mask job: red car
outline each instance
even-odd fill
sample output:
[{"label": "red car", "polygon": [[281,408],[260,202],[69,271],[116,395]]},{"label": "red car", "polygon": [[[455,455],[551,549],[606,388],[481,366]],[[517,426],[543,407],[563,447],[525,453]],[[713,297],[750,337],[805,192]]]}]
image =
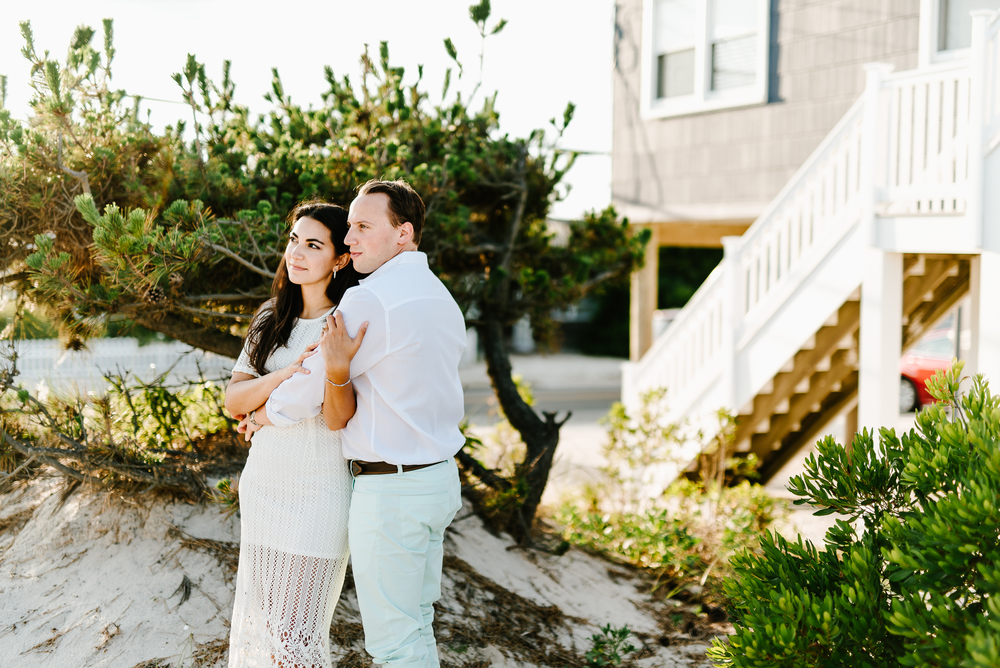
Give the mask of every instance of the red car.
[{"label": "red car", "polygon": [[903,413],[919,409],[923,406],[935,402],[926,389],[926,381],[939,370],[948,368],[955,354],[954,330],[948,329],[931,332],[906,353],[900,361],[900,412]]}]

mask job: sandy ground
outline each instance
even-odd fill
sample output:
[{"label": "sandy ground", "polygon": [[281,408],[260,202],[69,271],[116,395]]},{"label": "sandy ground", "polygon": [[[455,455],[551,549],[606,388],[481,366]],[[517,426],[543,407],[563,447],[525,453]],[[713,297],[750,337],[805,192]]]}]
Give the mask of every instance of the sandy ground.
[{"label": "sandy ground", "polygon": [[[219,506],[154,501],[142,506],[81,487],[69,491],[62,478],[38,479],[0,497],[0,664],[3,668],[120,666],[134,668],[168,664],[177,667],[223,665],[232,603],[234,546],[239,540],[239,520],[225,517]],[[627,625],[640,637],[644,656],[636,664],[645,667],[707,666],[704,640],[677,632],[665,619],[686,610],[681,603],[655,604],[642,592],[626,570],[574,549],[560,557],[516,548],[508,538],[491,535],[467,506],[448,533],[443,597],[438,612],[439,650],[445,666],[532,666],[531,657],[582,656],[590,646],[589,638],[602,624]],[[331,628],[333,665],[365,666],[356,599],[348,583]]]},{"label": "sandy ground", "polygon": [[[223,665],[232,603],[233,567],[239,536],[239,519],[225,517],[219,507],[171,502],[130,503],[116,496],[80,488],[70,491],[61,479],[52,476],[0,495],[0,668],[120,666],[139,668]],[[643,647],[639,667],[707,666],[705,639],[679,633],[668,620],[680,613],[691,615],[681,604],[653,604],[627,571],[575,549],[560,557],[516,548],[508,538],[493,536],[466,507],[448,533],[443,598],[439,607],[439,648],[444,666],[533,666],[540,652],[552,658],[565,651],[579,658],[590,646],[589,637],[605,624],[626,625],[637,634]],[[599,479],[606,430],[599,422],[618,395],[621,361],[560,355],[513,357],[514,370],[532,385],[539,410],[574,410],[574,417],[564,427],[544,502],[552,506],[581,485]],[[364,654],[356,599],[348,581],[331,630],[334,666],[370,666]],[[488,438],[497,418],[483,364],[463,369],[467,413],[478,434]],[[783,533],[820,540],[834,518],[814,518],[811,509],[796,507]],[[792,460],[767,487],[777,497],[788,498],[787,478],[801,472],[808,449]],[[843,421],[833,421],[828,432],[842,439]],[[900,417],[900,429],[912,425],[912,415]]]}]

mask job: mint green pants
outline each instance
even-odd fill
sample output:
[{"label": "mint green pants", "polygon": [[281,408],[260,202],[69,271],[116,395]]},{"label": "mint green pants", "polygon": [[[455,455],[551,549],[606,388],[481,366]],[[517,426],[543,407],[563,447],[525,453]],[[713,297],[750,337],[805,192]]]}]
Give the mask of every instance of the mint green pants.
[{"label": "mint green pants", "polygon": [[354,479],[349,522],[349,540],[353,572],[365,636],[365,646],[376,664],[425,668],[437,668],[439,664],[432,626],[434,602],[440,599],[444,532],[461,506],[460,482],[454,458],[437,465],[400,474],[358,476]]}]

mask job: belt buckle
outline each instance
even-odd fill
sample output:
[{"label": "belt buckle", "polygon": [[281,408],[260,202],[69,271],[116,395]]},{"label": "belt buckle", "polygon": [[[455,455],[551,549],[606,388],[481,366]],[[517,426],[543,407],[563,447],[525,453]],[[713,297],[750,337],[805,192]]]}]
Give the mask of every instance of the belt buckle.
[{"label": "belt buckle", "polygon": [[361,466],[357,460],[350,460],[350,468],[352,477],[356,477],[362,474],[363,470]]}]

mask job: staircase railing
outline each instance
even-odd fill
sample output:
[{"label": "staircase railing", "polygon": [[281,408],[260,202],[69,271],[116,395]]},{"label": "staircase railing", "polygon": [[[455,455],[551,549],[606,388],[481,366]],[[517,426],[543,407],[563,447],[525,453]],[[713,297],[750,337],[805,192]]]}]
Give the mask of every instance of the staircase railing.
[{"label": "staircase railing", "polygon": [[[974,114],[969,59],[890,75],[888,66],[873,68],[868,91],[857,101],[742,237],[724,239],[725,253],[723,261],[639,362],[624,365],[623,401],[634,406],[643,390],[668,387],[672,418],[724,406],[738,410],[760,390],[765,374],[756,373],[753,383],[742,377],[734,362],[742,350],[809,277],[865,215],[964,214],[974,154],[970,159],[970,124],[980,122],[985,152],[1000,141],[1000,22],[993,16],[986,29],[986,83],[982,116]],[[792,357],[806,341],[788,340],[786,360]]]},{"label": "staircase railing", "polygon": [[[863,117],[863,102],[857,102],[743,236],[727,243],[725,258],[639,362],[626,366],[623,388],[625,403],[634,403],[644,389],[668,387],[672,416],[684,415],[710,387],[724,381],[735,349],[746,336],[780,305],[786,292],[804,279],[808,269],[823,257],[826,248],[837,240],[857,217],[860,176],[860,141]],[[733,405],[732,388],[726,388],[721,405]]]},{"label": "staircase railing", "polygon": [[965,212],[969,171],[970,85],[969,66],[965,60],[926,70],[908,71],[890,75],[884,80],[880,97],[879,142],[875,173],[877,212],[884,215],[904,215],[938,213],[960,214]]}]

